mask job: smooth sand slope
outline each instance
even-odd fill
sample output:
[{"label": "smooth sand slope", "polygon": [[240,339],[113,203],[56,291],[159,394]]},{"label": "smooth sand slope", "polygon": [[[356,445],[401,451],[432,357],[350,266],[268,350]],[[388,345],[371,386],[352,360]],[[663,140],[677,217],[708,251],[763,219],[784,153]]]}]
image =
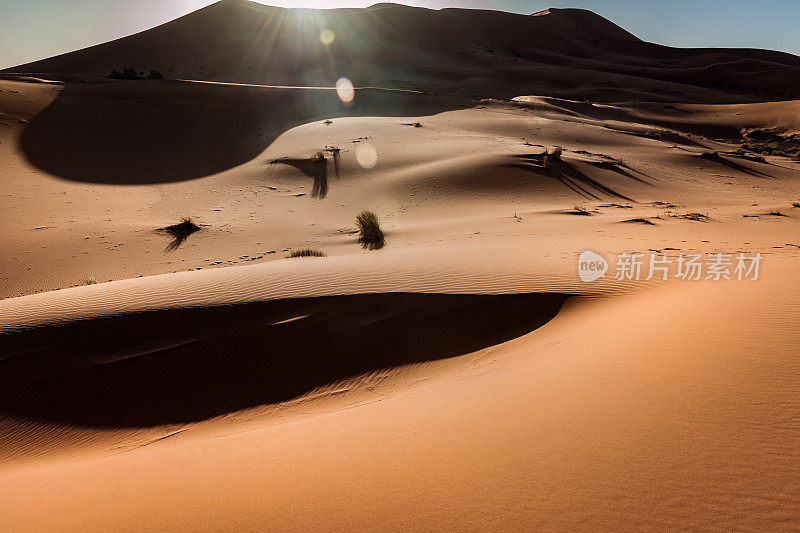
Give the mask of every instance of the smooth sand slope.
[{"label": "smooth sand slope", "polygon": [[[767,51],[679,51],[645,43],[590,12],[552,10],[534,17],[383,5],[367,9],[301,13],[326,25],[359,24],[383,44],[391,41],[408,63],[387,64],[343,105],[326,75],[299,62],[296,73],[269,60],[248,76],[234,54],[253,49],[253,33],[314,63],[317,52],[300,45],[305,25],[277,28],[291,12],[232,0],[131,38],[35,64],[47,73],[0,75],[0,245],[0,525],[9,530],[530,530],[796,530],[800,517],[800,361],[797,350],[800,249],[800,162],[793,158],[800,131],[799,101],[777,97],[790,83],[799,58]],[[540,51],[583,46],[582,36],[597,37],[592,53],[646,54],[654,64],[674,63],[684,93],[654,97],[643,74],[604,94],[574,76],[580,62],[550,55],[552,80],[543,85],[609,97],[589,102],[504,77],[509,59],[486,57],[498,76],[472,98],[469,79],[441,72],[437,87],[388,83],[427,63],[402,46],[414,46],[461,73],[483,52],[462,42],[453,50],[435,46],[434,22],[441,18],[482,46],[488,34],[507,50],[524,42]],[[614,280],[614,257],[629,253],[762,253],[758,281]],[[163,67],[196,30],[210,35],[209,51],[238,29],[245,37],[213,62],[198,45],[186,68],[200,61],[217,74],[186,80],[113,81],[99,77],[111,66]],[[767,60],[778,81],[760,94],[751,83],[766,76],[744,76],[737,88],[710,88],[702,72],[730,73],[732,56],[742,69]],[[356,243],[355,214],[374,209],[387,235],[384,249],[364,250]],[[605,279],[580,282],[576,263],[582,250],[594,250],[612,262]],[[161,228],[178,223],[188,215],[201,229],[178,238]],[[323,250],[328,257],[285,258],[301,245]],[[342,51],[368,53],[342,37]],[[562,146],[560,160],[541,156]],[[680,62],[705,61],[693,71]]]}]

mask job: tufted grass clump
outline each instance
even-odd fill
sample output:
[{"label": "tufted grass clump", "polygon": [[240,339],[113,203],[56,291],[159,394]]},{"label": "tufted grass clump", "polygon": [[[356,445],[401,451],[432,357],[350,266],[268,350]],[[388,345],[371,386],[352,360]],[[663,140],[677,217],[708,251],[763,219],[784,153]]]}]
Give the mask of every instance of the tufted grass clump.
[{"label": "tufted grass clump", "polygon": [[306,247],[298,248],[290,251],[287,258],[307,257],[326,257],[327,254],[319,250],[313,249]]},{"label": "tufted grass clump", "polygon": [[356,223],[359,233],[358,242],[366,249],[373,250],[382,248],[385,244],[385,236],[380,226],[378,216],[372,211],[365,210],[358,214],[356,218]]},{"label": "tufted grass clump", "polygon": [[191,217],[187,216],[182,218],[180,223],[175,224],[158,229],[157,231],[164,233],[172,237],[173,240],[167,246],[165,251],[174,251],[183,244],[190,235],[202,229],[202,227],[193,221]]}]

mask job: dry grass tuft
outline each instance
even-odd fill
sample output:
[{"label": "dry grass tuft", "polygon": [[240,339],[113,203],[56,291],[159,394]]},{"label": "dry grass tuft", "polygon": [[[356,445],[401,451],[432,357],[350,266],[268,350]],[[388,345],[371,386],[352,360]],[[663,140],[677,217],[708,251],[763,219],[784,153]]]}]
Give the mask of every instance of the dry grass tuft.
[{"label": "dry grass tuft", "polygon": [[373,250],[382,248],[385,244],[385,236],[380,226],[379,220],[377,216],[374,212],[365,210],[358,214],[356,218],[356,222],[359,233],[358,241],[363,248]]},{"label": "dry grass tuft", "polygon": [[305,247],[292,250],[287,256],[287,258],[308,257],[326,257],[327,254],[319,250],[318,250]]},{"label": "dry grass tuft", "polygon": [[709,216],[705,214],[699,213],[685,213],[687,214],[675,215],[670,215],[674,217],[692,221],[706,222],[709,220]]},{"label": "dry grass tuft", "polygon": [[202,229],[199,225],[194,222],[191,217],[183,217],[180,223],[164,227],[157,230],[163,232],[173,237],[173,241],[168,244],[165,251],[172,251],[176,249],[193,233]]}]

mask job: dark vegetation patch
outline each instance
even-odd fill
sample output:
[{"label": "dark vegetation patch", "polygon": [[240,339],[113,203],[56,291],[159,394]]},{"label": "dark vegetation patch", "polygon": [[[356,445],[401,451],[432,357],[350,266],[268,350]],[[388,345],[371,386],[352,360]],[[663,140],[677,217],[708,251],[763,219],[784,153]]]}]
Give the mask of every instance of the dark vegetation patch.
[{"label": "dark vegetation patch", "polygon": [[327,254],[319,250],[313,249],[306,247],[295,249],[288,254],[287,258],[308,257],[326,257]]},{"label": "dark vegetation patch", "polygon": [[105,77],[111,79],[135,80],[156,79],[164,79],[164,77],[158,70],[152,69],[150,70],[149,74],[145,75],[144,72],[138,72],[133,68],[125,68],[121,71],[114,69]]},{"label": "dark vegetation patch", "polygon": [[795,132],[790,132],[778,127],[771,128],[761,128],[745,129],[741,131],[743,141],[740,150],[743,152],[752,152],[756,154],[787,157],[800,160],[800,134]]},{"label": "dark vegetation patch", "polygon": [[183,217],[180,223],[160,228],[157,231],[165,233],[171,236],[174,239],[166,246],[166,251],[174,251],[183,244],[190,235],[202,229],[202,227],[197,224],[189,217]]},{"label": "dark vegetation patch", "polygon": [[358,214],[356,218],[356,223],[359,234],[358,241],[364,249],[374,250],[379,249],[385,246],[385,236],[380,225],[378,217],[374,212],[366,210]]},{"label": "dark vegetation patch", "polygon": [[675,218],[680,218],[686,220],[702,222],[706,222],[711,219],[705,214],[699,213],[693,212],[695,213],[675,214],[669,215]]}]

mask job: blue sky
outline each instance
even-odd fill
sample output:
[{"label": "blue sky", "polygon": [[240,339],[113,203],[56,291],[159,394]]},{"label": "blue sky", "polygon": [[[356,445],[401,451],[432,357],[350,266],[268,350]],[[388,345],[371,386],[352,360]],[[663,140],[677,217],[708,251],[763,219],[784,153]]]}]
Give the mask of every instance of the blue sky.
[{"label": "blue sky", "polygon": [[[687,47],[706,46],[767,48],[800,54],[800,0],[763,0],[759,2],[733,0],[412,0],[398,3],[436,8],[447,7],[464,7],[494,9],[528,14],[549,7],[579,7],[595,11],[643,39],[667,45]],[[214,0],[0,0],[0,69],[96,44],[149,28],[210,4]],[[261,3],[291,7],[360,7],[374,4],[376,0],[338,0],[272,1],[262,0]]]}]

